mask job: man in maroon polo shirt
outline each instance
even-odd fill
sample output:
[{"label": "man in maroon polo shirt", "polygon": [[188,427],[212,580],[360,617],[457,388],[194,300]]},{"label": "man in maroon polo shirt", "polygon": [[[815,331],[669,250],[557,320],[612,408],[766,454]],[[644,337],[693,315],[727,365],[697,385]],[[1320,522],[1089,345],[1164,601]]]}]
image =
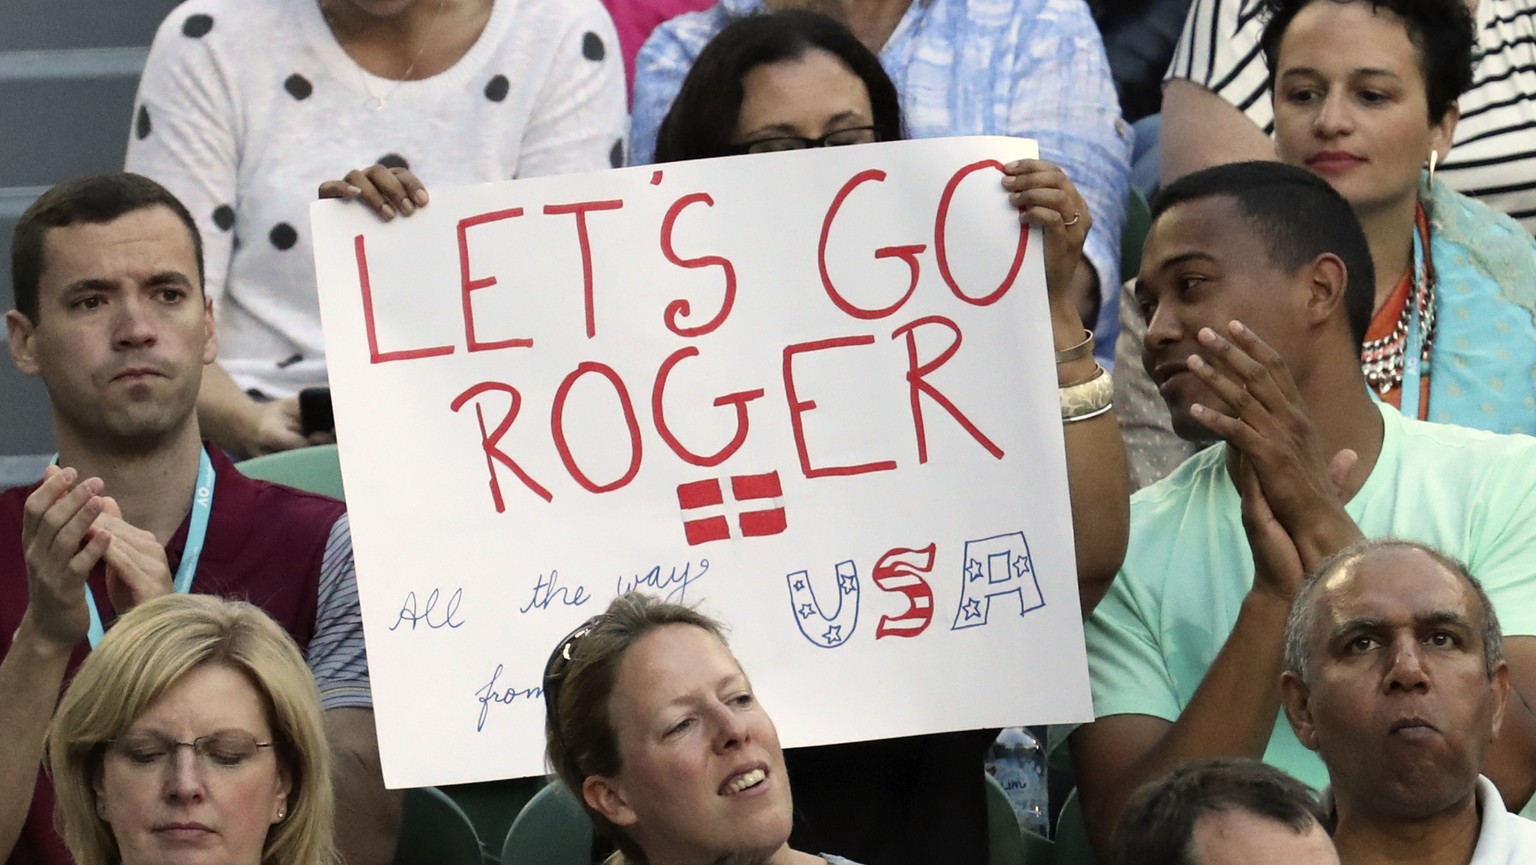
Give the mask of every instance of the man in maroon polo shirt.
[{"label": "man in maroon polo shirt", "polygon": [[73,180],[47,191],[18,222],[11,251],[16,307],[5,315],[11,357],[23,374],[39,376],[48,389],[59,456],[39,484],[0,493],[0,746],[0,855],[10,865],[67,865],[69,857],[52,826],[52,788],[40,769],[44,735],[63,684],[118,614],[153,596],[195,590],[257,603],[290,631],[303,650],[320,689],[336,768],[339,846],[348,865],[386,865],[393,857],[400,799],[382,788],[345,508],[334,500],[244,478],[217,449],[202,442],[194,408],[204,366],[216,358],[217,340],[212,301],[202,290],[201,241],[192,218],[173,196],[149,179],[121,172]]}]

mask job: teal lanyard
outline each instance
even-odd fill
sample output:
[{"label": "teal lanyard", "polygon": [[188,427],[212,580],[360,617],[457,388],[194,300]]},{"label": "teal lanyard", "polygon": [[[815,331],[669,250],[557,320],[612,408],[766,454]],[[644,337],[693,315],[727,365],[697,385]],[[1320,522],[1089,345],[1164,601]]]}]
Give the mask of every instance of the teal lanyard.
[{"label": "teal lanyard", "polygon": [[[190,517],[189,529],[182,557],[173,582],[173,588],[178,593],[189,593],[204,544],[211,511],[216,476],[208,452],[203,448]],[[87,583],[85,587],[86,602],[90,618],[88,636],[90,646],[94,649],[103,637],[104,629],[91,587]]]},{"label": "teal lanyard", "polygon": [[1419,312],[1419,294],[1426,278],[1430,278],[1427,272],[1426,259],[1428,252],[1424,247],[1423,238],[1416,225],[1413,234],[1413,254],[1414,278],[1407,301],[1410,309],[1410,320],[1404,348],[1404,368],[1400,393],[1400,412],[1405,418],[1420,419],[1420,410],[1423,340],[1423,325]]}]

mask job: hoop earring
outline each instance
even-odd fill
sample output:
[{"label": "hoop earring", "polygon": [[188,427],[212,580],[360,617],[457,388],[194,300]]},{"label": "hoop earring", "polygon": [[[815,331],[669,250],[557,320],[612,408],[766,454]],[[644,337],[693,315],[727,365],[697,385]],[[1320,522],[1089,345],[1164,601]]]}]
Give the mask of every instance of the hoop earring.
[{"label": "hoop earring", "polygon": [[1435,148],[1430,151],[1428,162],[1428,175],[1429,183],[1432,187],[1433,183],[1438,161],[1438,152]]}]

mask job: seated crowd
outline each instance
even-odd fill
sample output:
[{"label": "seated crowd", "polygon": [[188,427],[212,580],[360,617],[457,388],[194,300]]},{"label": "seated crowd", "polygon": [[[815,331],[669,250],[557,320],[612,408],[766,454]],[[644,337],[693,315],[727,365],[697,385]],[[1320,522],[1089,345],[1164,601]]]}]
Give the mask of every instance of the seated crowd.
[{"label": "seated crowd", "polygon": [[[15,228],[6,329],[12,362],[47,388],[58,455],[36,483],[0,493],[0,855],[8,865],[147,865],[172,861],[242,865],[383,865],[394,858],[403,800],[381,778],[348,517],[342,502],[245,477],[231,460],[333,440],[302,420],[298,392],[326,383],[307,211],[314,196],[356,200],[386,221],[431,207],[428,187],[915,137],[1010,135],[1038,139],[1042,158],[1007,164],[999,193],[1041,235],[1095,721],[1060,732],[1052,771],[1075,777],[1081,829],[1056,838],[1061,861],[1121,863],[1511,863],[1535,861],[1536,715],[1536,437],[1536,311],[1530,134],[1536,127],[1536,17],[1529,0],[1194,0],[1169,73],[1161,168],[1137,274],[1119,273],[1132,143],[1088,4],[1073,0],[615,0],[340,0],[186,0],[161,25],[141,81],[124,171],[60,182],[29,207]],[[690,608],[630,593],[553,646],[543,680],[548,764],[624,863],[988,863],[985,759],[995,728],[787,750],[715,621]]]}]

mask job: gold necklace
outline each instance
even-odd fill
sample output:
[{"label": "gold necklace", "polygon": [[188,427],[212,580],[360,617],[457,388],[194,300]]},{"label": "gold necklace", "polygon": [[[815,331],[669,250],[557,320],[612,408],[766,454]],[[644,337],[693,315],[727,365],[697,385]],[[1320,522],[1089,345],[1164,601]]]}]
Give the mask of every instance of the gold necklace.
[{"label": "gold necklace", "polygon": [[[431,41],[444,12],[447,0],[439,0],[439,5],[432,21],[421,40],[421,46],[406,69],[389,90],[381,95],[374,93],[368,81],[369,74],[358,61],[352,60],[358,69],[360,82],[368,96],[363,105],[370,111],[377,112],[384,110],[397,90],[408,81]],[[340,45],[339,27],[326,3],[321,2],[320,7],[323,15]]]}]

